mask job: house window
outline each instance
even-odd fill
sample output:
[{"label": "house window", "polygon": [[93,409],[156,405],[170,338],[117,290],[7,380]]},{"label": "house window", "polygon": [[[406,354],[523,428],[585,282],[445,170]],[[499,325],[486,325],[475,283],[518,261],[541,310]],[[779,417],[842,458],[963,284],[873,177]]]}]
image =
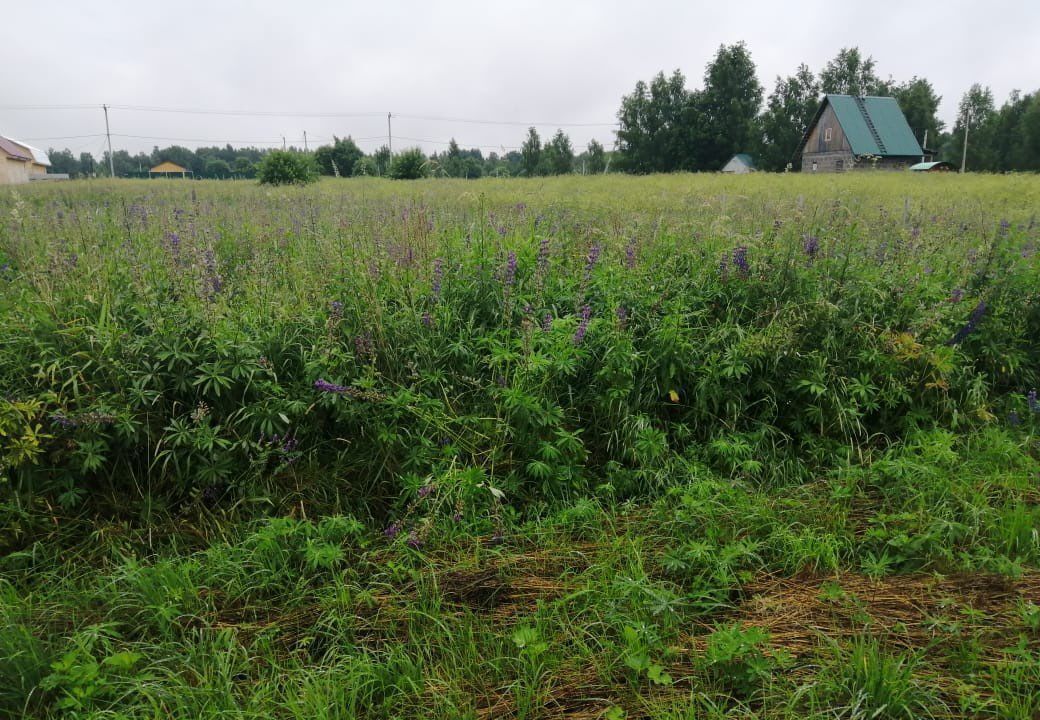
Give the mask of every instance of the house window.
[{"label": "house window", "polygon": [[838,172],[842,172],[844,169],[844,159],[837,159],[835,162],[835,170]]},{"label": "house window", "polygon": [[832,127],[828,127],[824,129],[824,141],[829,143],[832,139]]}]

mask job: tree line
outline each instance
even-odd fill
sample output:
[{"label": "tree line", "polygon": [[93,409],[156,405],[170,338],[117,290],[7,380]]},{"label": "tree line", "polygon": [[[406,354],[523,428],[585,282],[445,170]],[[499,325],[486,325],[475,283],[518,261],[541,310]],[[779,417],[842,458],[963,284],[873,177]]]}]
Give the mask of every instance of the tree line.
[{"label": "tree line", "polygon": [[[536,128],[530,127],[518,150],[484,153],[478,148],[463,149],[453,138],[445,150],[428,155],[416,147],[392,155],[388,145],[366,154],[351,137],[333,137],[333,142],[306,153],[292,147],[316,173],[329,176],[446,177],[462,178],[560,175],[569,173],[718,171],[734,153],[751,153],[759,169],[775,172],[798,168],[797,150],[824,94],[877,95],[895,97],[918,141],[934,156],[960,165],[967,127],[967,168],[976,171],[1040,171],[1040,91],[1024,94],[1017,90],[998,108],[990,88],[974,83],[962,97],[954,127],[948,130],[937,115],[941,98],[927,79],[915,75],[903,81],[879,77],[876,61],[856,47],[843,48],[816,73],[803,62],[789,76],[777,76],[771,93],[767,97],[746,44],[721,45],[705,69],[702,87],[690,89],[680,69],[639,83],[621,101],[613,150],[594,140],[578,153],[563,129],[543,141]],[[261,162],[272,150],[251,147],[235,148],[229,144],[224,147],[155,147],[150,154],[117,151],[111,156],[117,177],[147,176],[149,167],[171,160],[203,178],[256,177]],[[108,152],[97,162],[91,154],[51,149],[49,155],[53,172],[67,172],[73,177],[109,174]]]}]

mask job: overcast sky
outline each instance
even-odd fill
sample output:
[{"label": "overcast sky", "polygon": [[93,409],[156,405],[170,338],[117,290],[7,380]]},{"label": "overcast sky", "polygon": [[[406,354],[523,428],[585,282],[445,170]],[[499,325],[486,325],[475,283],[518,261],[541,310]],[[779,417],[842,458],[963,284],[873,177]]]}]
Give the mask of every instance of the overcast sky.
[{"label": "overcast sky", "polygon": [[[302,117],[167,113],[113,108],[110,115],[114,149],[150,150],[153,145],[281,145],[281,135],[299,146],[306,130],[312,147],[337,135],[352,135],[367,152],[386,142],[386,112],[393,112],[394,149],[417,144],[432,152],[454,136],[463,147],[480,146],[486,151],[520,145],[527,123],[537,123],[544,138],[562,123],[579,151],[593,136],[609,147],[620,97],[660,70],[682,69],[691,87],[700,87],[704,68],[720,44],[746,40],[768,95],[778,74],[790,75],[801,61],[817,71],[843,46],[856,45],[876,59],[879,74],[901,80],[917,75],[928,78],[943,97],[941,118],[952,125],[959,97],[973,81],[991,86],[998,105],[1016,88],[1028,92],[1040,88],[1040,3],[1035,0],[818,2],[659,0],[518,2],[496,1],[312,0],[161,0],[3,0],[4,39],[0,42],[0,133],[38,145],[101,153],[104,137],[79,137],[105,132],[102,110],[14,110],[17,105],[115,105],[262,113],[363,114],[356,117]],[[460,119],[512,122],[516,125],[464,122]],[[408,115],[461,120],[422,120]]]}]

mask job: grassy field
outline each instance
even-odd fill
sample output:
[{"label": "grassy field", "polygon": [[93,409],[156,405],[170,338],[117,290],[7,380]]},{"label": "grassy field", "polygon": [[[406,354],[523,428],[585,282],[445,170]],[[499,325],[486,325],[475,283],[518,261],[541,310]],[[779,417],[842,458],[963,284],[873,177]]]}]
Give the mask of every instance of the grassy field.
[{"label": "grassy field", "polygon": [[1040,717],[1040,329],[1040,178],[862,174],[841,176],[669,176],[460,181],[328,180],[309,188],[268,189],[242,182],[94,181],[0,190],[0,718],[799,718]]}]

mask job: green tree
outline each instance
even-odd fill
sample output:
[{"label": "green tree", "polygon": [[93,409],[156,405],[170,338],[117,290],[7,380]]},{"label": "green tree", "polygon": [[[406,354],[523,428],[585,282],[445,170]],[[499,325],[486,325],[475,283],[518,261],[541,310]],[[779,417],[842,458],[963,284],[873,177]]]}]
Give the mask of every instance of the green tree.
[{"label": "green tree", "polygon": [[794,75],[785,78],[777,77],[775,88],[768,98],[766,110],[761,118],[761,145],[757,152],[759,167],[764,170],[781,171],[790,163],[797,168],[801,159],[794,156],[802,137],[818,108],[820,101],[820,84],[807,65],[801,64]]},{"label": "green tree", "polygon": [[322,175],[350,176],[358,160],[362,158],[364,154],[351,137],[341,138],[333,136],[333,144],[319,147],[315,152],[315,159]]},{"label": "green tree", "polygon": [[957,165],[961,165],[965,139],[965,124],[967,124],[968,148],[966,163],[966,169],[975,171],[996,169],[996,159],[994,155],[992,143],[996,112],[992,91],[976,82],[962,97],[958,107],[957,119],[949,139],[943,150],[943,158]]},{"label": "green tree", "polygon": [[88,152],[81,152],[79,159],[79,168],[81,174],[87,177],[93,176],[96,172],[96,162],[92,154]]},{"label": "green tree", "polygon": [[389,146],[383,145],[371,155],[378,170],[377,174],[384,177],[389,175],[390,168],[392,160]]},{"label": "green tree", "polygon": [[944,124],[938,117],[938,109],[941,98],[927,79],[915,77],[901,84],[894,89],[894,95],[907,121],[918,140],[923,145],[926,133],[930,145],[935,146],[938,141]]},{"label": "green tree", "polygon": [[242,156],[237,156],[234,161],[233,168],[234,174],[239,177],[250,178],[254,177],[256,172],[256,168],[253,162],[248,157]]},{"label": "green tree", "polygon": [[698,99],[701,141],[697,150],[697,169],[719,170],[732,155],[752,149],[758,132],[757,117],[762,103],[763,89],[756,76],[756,67],[744,42],[728,46],[721,44],[714,59],[707,66],[704,79],[705,87]]},{"label": "green tree", "polygon": [[210,178],[226,178],[230,177],[232,173],[231,168],[228,162],[220,158],[211,158],[206,160],[205,169],[205,177]]},{"label": "green tree", "polygon": [[296,184],[306,184],[318,180],[318,171],[313,156],[308,154],[292,151],[275,150],[268,153],[261,162],[258,169],[258,176],[261,184],[279,185]]},{"label": "green tree", "polygon": [[546,175],[556,175],[569,174],[573,172],[574,156],[573,149],[569,138],[560,128],[550,141],[543,148],[539,165],[539,174]]},{"label": "green tree", "polygon": [[603,145],[593,138],[588,144],[586,151],[582,154],[581,158],[583,162],[583,172],[590,174],[600,174],[604,172],[606,168],[606,154]]},{"label": "green tree", "polygon": [[79,176],[80,172],[80,163],[69,149],[58,151],[52,148],[47,151],[48,160],[51,164],[50,172],[57,173],[66,173],[73,177]]},{"label": "green tree", "polygon": [[419,179],[427,176],[428,172],[427,158],[420,148],[414,147],[403,151],[393,158],[390,169],[390,177],[396,179]]},{"label": "green tree", "polygon": [[530,127],[526,138],[521,147],[521,171],[523,175],[530,177],[539,174],[542,150],[540,138],[536,128]]},{"label": "green tree", "polygon": [[820,73],[820,81],[823,94],[869,95],[890,96],[894,88],[891,79],[883,82],[875,72],[876,62],[871,56],[864,57],[858,47],[842,48]]},{"label": "green tree", "polygon": [[1040,170],[1040,90],[1023,98],[1025,105],[1021,117],[1019,132],[1020,142],[1021,160],[1018,169],[1026,169],[1036,171]]},{"label": "green tree", "polygon": [[695,126],[696,118],[695,95],[686,89],[684,75],[676,69],[668,78],[662,72],[657,74],[648,85],[642,80],[637,83],[632,93],[623,97],[618,115],[617,143],[620,169],[633,173],[669,172],[694,167],[695,132],[691,128]]}]

